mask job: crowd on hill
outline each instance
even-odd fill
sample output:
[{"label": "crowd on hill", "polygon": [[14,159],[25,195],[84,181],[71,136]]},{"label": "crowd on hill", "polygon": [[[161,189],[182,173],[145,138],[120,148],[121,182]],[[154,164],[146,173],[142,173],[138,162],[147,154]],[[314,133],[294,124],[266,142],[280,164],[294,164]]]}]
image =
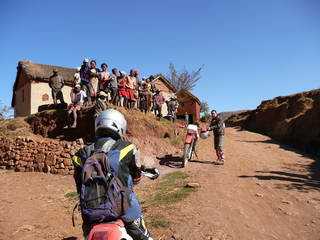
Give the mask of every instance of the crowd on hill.
[{"label": "crowd on hill", "polygon": [[[178,102],[174,93],[171,93],[169,97],[165,98],[161,92],[154,83],[154,75],[140,80],[139,69],[131,69],[128,75],[125,71],[113,68],[110,73],[108,64],[102,63],[99,69],[95,60],[84,59],[81,66],[77,68],[77,72],[74,75],[74,86],[71,92],[71,99],[72,103],[69,106],[69,114],[73,116],[74,121],[71,127],[76,127],[77,112],[84,106],[89,105],[95,105],[95,115],[104,110],[111,104],[129,109],[138,109],[145,113],[152,111],[157,117],[162,118],[162,105],[167,104],[168,115],[173,121],[176,117],[176,113],[178,106]],[[57,104],[57,99],[64,102],[61,90],[63,83],[63,79],[55,69],[53,74],[50,78],[49,84],[52,89],[53,102]],[[55,85],[61,86],[54,90]]]}]

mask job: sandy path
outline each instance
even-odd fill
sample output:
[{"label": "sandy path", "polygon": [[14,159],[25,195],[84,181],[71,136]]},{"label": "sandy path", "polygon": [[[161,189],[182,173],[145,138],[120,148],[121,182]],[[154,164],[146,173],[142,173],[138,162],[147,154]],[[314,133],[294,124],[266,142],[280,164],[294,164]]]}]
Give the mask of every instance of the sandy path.
[{"label": "sandy path", "polygon": [[320,239],[320,185],[320,181],[311,177],[309,170],[314,161],[297,153],[283,149],[278,144],[272,143],[268,137],[244,131],[238,131],[234,129],[228,129],[226,137],[226,164],[222,166],[215,166],[205,161],[214,158],[211,145],[212,141],[202,141],[199,145],[199,157],[203,163],[197,162],[191,162],[186,171],[191,175],[193,180],[201,184],[201,189],[180,206],[178,215],[185,220],[180,224],[175,225],[176,238],[191,239],[279,239],[311,239],[316,240]]},{"label": "sandy path", "polygon": [[[208,161],[214,159],[211,145],[212,140],[201,141],[199,145],[199,154],[200,162],[191,162],[185,170],[191,176],[191,180],[201,184],[201,188],[186,200],[178,204],[173,215],[172,209],[168,209],[173,223],[170,228],[172,233],[166,235],[161,239],[242,239],[246,240],[255,239],[274,239],[285,240],[297,239],[320,240],[320,186],[319,181],[311,175],[310,168],[314,161],[297,153],[281,148],[278,144],[272,143],[268,137],[244,131],[238,131],[234,129],[227,129],[226,142],[226,165],[217,167]],[[74,191],[72,176],[61,176],[36,173],[2,172],[0,174],[0,239],[70,239],[81,236],[78,218],[78,228],[73,228],[71,224],[71,215],[72,204],[65,194],[70,191]],[[168,167],[164,167],[167,172]]]}]

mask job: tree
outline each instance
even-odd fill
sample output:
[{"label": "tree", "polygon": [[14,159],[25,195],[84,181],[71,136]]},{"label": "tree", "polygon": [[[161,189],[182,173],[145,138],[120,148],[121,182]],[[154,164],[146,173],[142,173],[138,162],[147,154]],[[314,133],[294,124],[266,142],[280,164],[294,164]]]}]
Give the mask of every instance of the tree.
[{"label": "tree", "polygon": [[201,102],[200,111],[206,114],[210,114],[209,113],[210,110],[209,105],[207,101],[203,101]]},{"label": "tree", "polygon": [[1,99],[0,102],[0,120],[5,120],[3,119],[10,118],[12,115],[12,109],[9,107],[5,105],[1,102]]},{"label": "tree", "polygon": [[181,90],[185,90],[192,91],[198,81],[200,80],[201,76],[201,71],[203,67],[203,66],[196,70],[194,70],[190,72],[186,69],[184,68],[181,72],[177,71],[173,63],[169,63],[169,72],[166,76],[167,78],[177,90],[177,91]]},{"label": "tree", "polygon": [[200,107],[201,117],[201,121],[206,122],[207,120],[210,116],[210,109],[209,105],[207,101],[202,101]]}]

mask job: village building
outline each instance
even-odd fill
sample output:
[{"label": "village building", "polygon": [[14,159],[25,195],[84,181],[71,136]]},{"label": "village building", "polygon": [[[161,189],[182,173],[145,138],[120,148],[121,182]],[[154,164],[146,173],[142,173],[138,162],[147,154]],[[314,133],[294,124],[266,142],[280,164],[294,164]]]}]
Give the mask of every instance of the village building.
[{"label": "village building", "polygon": [[[182,119],[183,118],[184,118],[186,114],[189,116],[189,120],[192,121],[196,121],[200,120],[200,112],[201,104],[200,100],[189,91],[185,90],[181,90],[177,92],[176,88],[170,83],[170,81],[165,78],[162,74],[157,74],[159,75],[155,75],[155,80],[154,78],[153,82],[155,85],[155,87],[161,91],[165,99],[165,100],[169,100],[171,96],[175,95],[177,98],[179,103],[179,107],[177,111],[177,117]],[[167,106],[165,103],[162,107],[162,112],[164,117],[168,114]]]},{"label": "village building", "polygon": [[51,89],[48,84],[49,78],[53,73],[53,69],[57,70],[59,75],[60,75],[64,78],[65,84],[62,90],[65,102],[67,103],[71,103],[70,94],[73,85],[74,75],[77,69],[49,65],[32,63],[31,61],[19,61],[17,68],[17,73],[15,81],[13,88],[13,93],[11,105],[14,109],[14,113],[15,117],[21,117],[30,115],[38,112],[40,107],[44,105],[53,104],[53,101],[51,93]]},{"label": "village building", "polygon": [[[39,112],[44,106],[53,104],[53,101],[51,93],[51,89],[49,86],[49,77],[53,74],[53,70],[56,69],[60,75],[64,78],[65,84],[62,90],[64,97],[64,99],[67,104],[71,103],[70,93],[74,84],[74,75],[77,69],[50,65],[34,63],[30,61],[19,61],[17,68],[17,73],[14,85],[11,105],[14,109],[14,113],[15,117],[24,117]],[[196,120],[200,120],[200,100],[190,92],[185,90],[177,91],[175,87],[161,74],[156,74],[152,82],[156,88],[160,90],[166,101],[170,99],[170,97],[175,96],[177,97],[179,104],[177,115],[178,117],[183,118],[187,114],[189,115],[189,119]],[[162,110],[163,117],[168,114],[167,105],[163,103]]]},{"label": "village building", "polygon": [[179,102],[179,106],[177,112],[177,117],[180,118],[184,118],[186,114],[189,116],[189,121],[199,121],[200,119],[200,114],[201,104],[200,100],[189,91],[185,90],[180,90],[180,91],[176,93]]},{"label": "village building", "polygon": [[[162,74],[158,74],[154,76],[154,80],[152,82],[156,88],[156,89],[160,90],[165,100],[167,101],[176,93],[176,89]],[[162,115],[165,116],[168,114],[167,104],[163,104],[162,109]]]}]

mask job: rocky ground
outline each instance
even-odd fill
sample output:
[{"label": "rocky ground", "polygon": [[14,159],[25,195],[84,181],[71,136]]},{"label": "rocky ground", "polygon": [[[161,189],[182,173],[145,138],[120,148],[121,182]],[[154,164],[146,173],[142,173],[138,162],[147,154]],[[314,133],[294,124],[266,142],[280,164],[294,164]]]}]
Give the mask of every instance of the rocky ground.
[{"label": "rocky ground", "polygon": [[[156,239],[267,239],[289,240],[294,239],[318,240],[320,235],[320,191],[314,161],[310,158],[271,141],[268,137],[228,127],[226,134],[226,163],[223,167],[211,164],[214,157],[211,146],[212,140],[200,141],[198,151],[199,159],[195,158],[185,169],[179,168],[178,154],[174,153],[170,156],[159,155],[162,173],[175,170],[184,172],[189,175],[188,182],[200,183],[200,188],[181,201],[161,209],[161,218],[167,219],[168,223],[149,225]],[[74,239],[81,236],[80,220],[78,217],[76,229],[72,227],[71,214],[74,202],[73,197],[74,187],[72,177],[40,173],[20,173],[9,171],[1,171],[0,178],[1,193],[0,198],[1,203],[0,212],[0,239]],[[137,189],[143,195],[150,189],[156,189],[160,181],[151,182],[145,179]],[[147,209],[147,218],[152,210]]]}]

